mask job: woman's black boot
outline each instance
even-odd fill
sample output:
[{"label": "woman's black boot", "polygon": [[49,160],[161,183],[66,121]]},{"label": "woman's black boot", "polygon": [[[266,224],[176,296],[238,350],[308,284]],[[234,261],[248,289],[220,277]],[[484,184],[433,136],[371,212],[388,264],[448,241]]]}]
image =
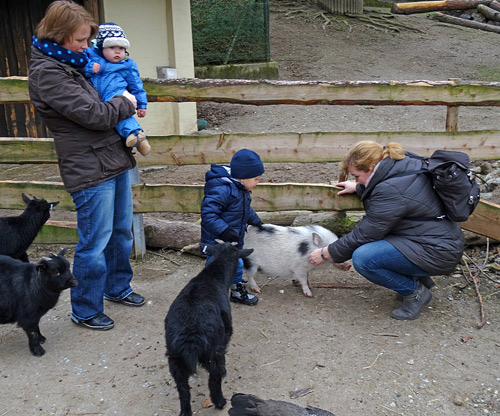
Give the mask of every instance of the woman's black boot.
[{"label": "woman's black boot", "polygon": [[432,299],[432,295],[428,289],[422,283],[418,282],[417,288],[414,292],[409,295],[403,297],[403,303],[401,307],[395,310],[391,313],[391,317],[395,319],[402,320],[412,320],[416,319],[419,315],[421,311]]}]

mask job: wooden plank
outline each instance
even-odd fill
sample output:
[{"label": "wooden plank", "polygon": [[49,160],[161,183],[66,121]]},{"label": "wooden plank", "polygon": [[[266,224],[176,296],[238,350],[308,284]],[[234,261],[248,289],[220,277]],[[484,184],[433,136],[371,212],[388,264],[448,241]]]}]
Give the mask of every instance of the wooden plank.
[{"label": "wooden plank", "polygon": [[455,106],[447,106],[446,125],[446,132],[457,132],[458,130],[458,125],[459,107]]},{"label": "wooden plank", "polygon": [[[291,210],[340,210],[361,209],[362,206],[357,197],[349,195],[341,198],[336,195],[337,188],[330,185],[306,184],[284,183],[280,184],[259,184],[253,192],[253,201],[252,205],[255,210],[268,211]],[[164,184],[158,185],[139,184],[132,186],[134,199],[134,213],[159,212],[172,212],[199,213],[203,194],[203,185]],[[21,198],[23,192],[29,196],[43,197],[48,200],[60,202],[55,209],[74,211],[74,205],[70,195],[64,189],[62,183],[50,182],[42,182],[0,181],[0,193],[2,197],[0,203],[0,208],[7,209],[24,209],[24,204]]]},{"label": "wooden plank", "polygon": [[289,104],[298,105],[442,105],[500,106],[500,83],[462,82],[458,84],[454,81],[346,81],[282,81],[260,80],[216,80],[182,79],[159,80],[146,78],[144,84],[150,101],[165,102],[208,101],[257,105]]},{"label": "wooden plank", "polygon": [[[248,147],[260,154],[264,163],[295,162],[323,162],[340,161],[353,143],[364,139],[371,140],[384,144],[391,142],[401,143],[406,150],[425,156],[430,156],[434,150],[443,149],[466,152],[472,160],[487,160],[500,159],[500,129],[487,131],[437,132],[332,132],[298,133],[294,132],[251,134],[244,133],[207,135],[172,136],[148,136],[149,141],[154,150],[147,158],[136,158],[139,166],[172,165],[192,165],[218,163],[228,163],[235,152],[244,147]],[[0,155],[0,163],[58,163],[52,139],[38,139],[5,137],[0,139],[1,150]]]},{"label": "wooden plank", "polygon": [[[295,105],[368,105],[372,106],[387,105],[456,105],[479,106],[500,106],[500,82],[481,82],[429,81],[425,80],[417,81],[289,81],[255,80],[171,79],[160,79],[144,78],[144,86],[148,94],[148,102],[198,102],[207,101],[256,105],[290,104]],[[26,77],[11,77],[9,78],[0,78],[0,103],[29,102]]]},{"label": "wooden plank", "polygon": [[0,208],[9,209],[19,209],[24,210],[26,206],[21,197],[22,192],[31,198],[34,196],[40,198],[44,198],[49,201],[53,202],[60,201],[56,208],[68,211],[74,211],[74,205],[71,196],[66,192],[62,183],[56,182],[51,182],[31,181],[27,182],[17,181],[0,181],[0,193],[1,197],[0,204]]},{"label": "wooden plank", "polygon": [[[139,213],[133,213],[133,221],[132,228],[134,241],[133,248],[133,256],[137,259],[143,259],[146,253],[146,241],[145,237],[144,230],[143,214]],[[131,184],[140,184],[139,169],[137,164],[130,172]]]},{"label": "wooden plank", "polygon": [[490,237],[500,241],[500,205],[481,200],[473,213],[466,222],[460,224],[462,228],[476,233],[482,235]]},{"label": "wooden plank", "polygon": [[[332,185],[284,183],[281,184],[259,184],[253,192],[253,199],[252,206],[257,211],[285,211],[289,210],[328,211],[352,211],[364,209],[356,195],[337,195],[338,188]],[[143,185],[133,185],[134,205],[134,212],[138,213],[155,212],[184,212],[199,213],[203,194],[203,185]],[[56,209],[73,210],[74,206],[70,196],[64,191],[62,184],[43,182],[28,182],[0,181],[0,192],[2,198],[0,202],[0,208],[11,209],[24,209],[24,205],[20,197],[22,191],[30,196],[35,195],[42,196],[47,199],[60,202]],[[463,228],[495,239],[500,241],[500,206],[481,200],[474,213],[467,222],[461,224]]]},{"label": "wooden plank", "polygon": [[57,163],[57,158],[53,141],[51,138],[34,138],[12,137],[2,137],[0,140],[0,145],[2,149],[3,156],[0,156],[0,163],[21,163],[19,164],[30,163],[36,164],[41,163]]},{"label": "wooden plank", "polygon": [[26,103],[30,102],[27,84],[27,77],[15,76],[9,77],[0,77],[0,103]]},{"label": "wooden plank", "polygon": [[35,244],[74,244],[78,243],[79,237],[77,229],[76,222],[55,221],[49,220],[44,225],[37,236],[34,241]]}]

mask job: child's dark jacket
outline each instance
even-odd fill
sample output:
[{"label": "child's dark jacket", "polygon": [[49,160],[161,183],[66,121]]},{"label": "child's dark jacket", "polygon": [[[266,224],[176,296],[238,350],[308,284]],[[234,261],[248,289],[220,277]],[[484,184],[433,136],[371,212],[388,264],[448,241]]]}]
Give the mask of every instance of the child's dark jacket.
[{"label": "child's dark jacket", "polygon": [[230,176],[230,168],[226,166],[213,164],[205,176],[204,198],[201,205],[201,244],[214,244],[216,239],[220,239],[223,232],[230,227],[239,234],[239,248],[243,248],[243,242],[247,224],[252,225],[258,225],[262,222],[259,217],[251,207],[251,192],[246,190],[244,185]]}]

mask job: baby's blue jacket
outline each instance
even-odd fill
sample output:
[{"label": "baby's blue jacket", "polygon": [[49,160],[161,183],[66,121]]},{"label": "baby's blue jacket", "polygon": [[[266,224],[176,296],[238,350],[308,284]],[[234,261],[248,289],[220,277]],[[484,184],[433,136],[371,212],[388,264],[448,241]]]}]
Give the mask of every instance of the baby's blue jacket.
[{"label": "baby's blue jacket", "polygon": [[[118,63],[112,63],[107,61],[104,57],[100,55],[96,47],[94,46],[85,50],[89,61],[84,68],[86,77],[89,78],[100,94],[103,101],[108,101],[116,95],[122,94],[124,90],[127,90],[137,98],[137,109],[147,109],[147,95],[142,82],[136,62],[131,59],[125,59]],[[95,75],[93,71],[93,64],[98,62],[101,66],[100,71]]]}]

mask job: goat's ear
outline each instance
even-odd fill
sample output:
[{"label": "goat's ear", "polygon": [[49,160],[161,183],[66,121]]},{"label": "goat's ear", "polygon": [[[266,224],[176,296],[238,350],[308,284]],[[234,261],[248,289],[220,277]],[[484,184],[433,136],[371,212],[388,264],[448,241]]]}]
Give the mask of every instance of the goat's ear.
[{"label": "goat's ear", "polygon": [[254,249],[242,249],[241,251],[240,249],[239,257],[241,258],[246,257],[253,253]]},{"label": "goat's ear", "polygon": [[27,204],[31,201],[30,200],[29,197],[23,193],[22,194],[22,198],[26,205]]},{"label": "goat's ear", "polygon": [[36,270],[38,271],[47,269],[48,265],[47,262],[52,260],[44,255],[41,260],[36,264]]}]

